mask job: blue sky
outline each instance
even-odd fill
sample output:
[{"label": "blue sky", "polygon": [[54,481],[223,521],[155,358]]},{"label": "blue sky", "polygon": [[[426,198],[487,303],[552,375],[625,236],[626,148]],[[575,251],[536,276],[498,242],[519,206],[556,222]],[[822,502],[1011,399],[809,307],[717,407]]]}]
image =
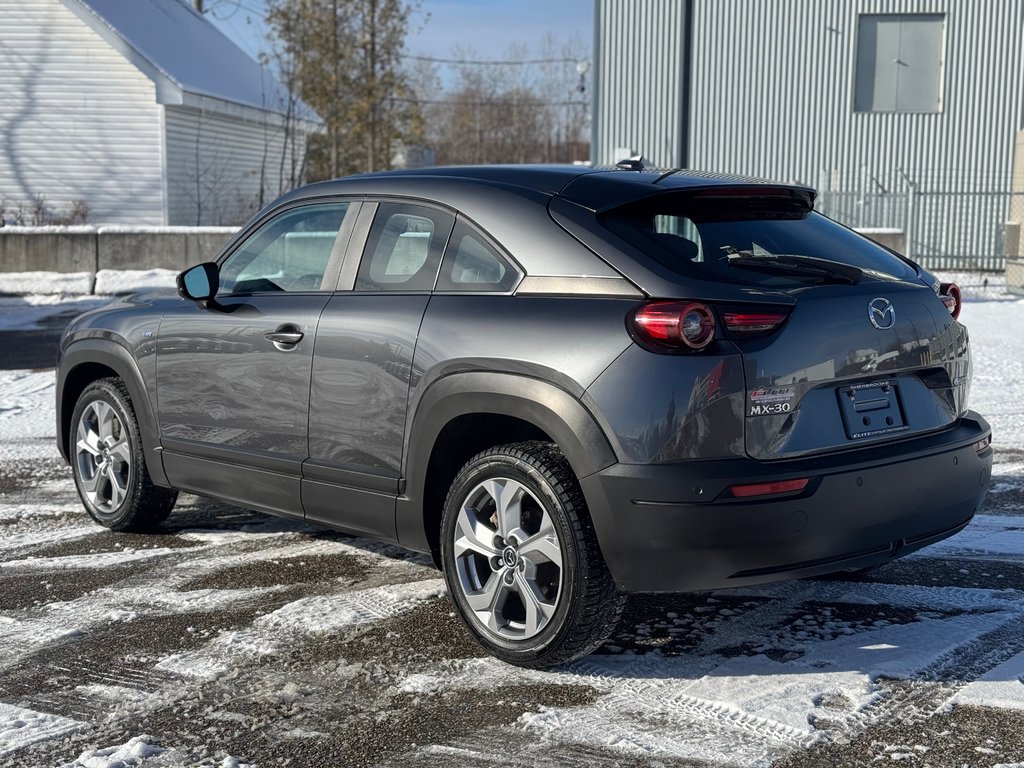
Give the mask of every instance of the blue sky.
[{"label": "blue sky", "polygon": [[[565,42],[576,35],[589,57],[593,34],[593,0],[519,0],[513,3],[506,0],[424,0],[414,17],[412,30],[407,41],[408,53],[443,58],[451,57],[457,48],[472,49],[478,58],[501,58],[509,46],[526,43],[532,49],[548,33]],[[264,0],[206,0],[210,17],[221,30],[252,55],[256,55],[261,48],[264,31],[262,20]]]}]

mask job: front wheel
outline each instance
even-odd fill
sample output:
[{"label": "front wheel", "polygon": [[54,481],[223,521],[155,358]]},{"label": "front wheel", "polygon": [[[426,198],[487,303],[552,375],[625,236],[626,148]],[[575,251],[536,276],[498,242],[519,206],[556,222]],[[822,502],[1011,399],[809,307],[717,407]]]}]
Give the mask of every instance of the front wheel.
[{"label": "front wheel", "polygon": [[108,378],[94,381],[80,395],[73,414],[69,438],[72,468],[78,493],[87,511],[99,524],[116,531],[147,531],[156,528],[171,513],[178,492],[152,484],[145,462],[139,427],[127,388],[120,379]]},{"label": "front wheel", "polygon": [[442,519],[442,562],[448,588],[463,621],[482,646],[502,660],[525,667],[544,667],[578,658],[596,649],[609,636],[621,615],[626,598],[618,592],[603,559],[579,484],[563,454],[551,443],[527,442],[496,447],[475,456],[460,470],[447,497]]}]

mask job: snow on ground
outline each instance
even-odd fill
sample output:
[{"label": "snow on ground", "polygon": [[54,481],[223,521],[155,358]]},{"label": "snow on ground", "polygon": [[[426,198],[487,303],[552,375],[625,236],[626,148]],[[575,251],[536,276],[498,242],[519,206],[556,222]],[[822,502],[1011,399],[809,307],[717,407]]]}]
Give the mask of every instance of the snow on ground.
[{"label": "snow on ground", "polygon": [[0,703],[0,758],[13,754],[24,747],[33,743],[54,738],[81,728],[83,724],[69,719]]},{"label": "snow on ground", "polygon": [[94,293],[110,295],[128,293],[140,290],[157,288],[168,289],[174,289],[176,285],[175,279],[178,272],[165,269],[152,269],[148,270],[101,270],[97,272]]},{"label": "snow on ground", "polygon": [[96,275],[91,272],[76,272],[70,273],[44,272],[0,273],[0,294],[29,295],[38,296],[42,295],[81,294],[92,294]]},{"label": "snow on ground", "polygon": [[[874,572],[689,595],[636,597],[610,641],[595,654],[554,671],[525,671],[482,655],[456,620],[436,572],[397,549],[184,496],[164,533],[149,537],[106,533],[86,521],[53,444],[53,372],[0,371],[0,766],[47,765],[65,768],[117,768],[140,765],[238,768],[243,760],[256,764],[509,765],[607,766],[628,764],[763,766],[798,755],[809,764],[1024,765],[1024,386],[1024,300],[989,300],[983,284],[963,308],[975,355],[971,404],[994,424],[997,464],[987,505],[963,533]],[[942,741],[949,728],[930,723],[976,711],[991,724],[982,740],[955,731],[953,747]],[[895,722],[911,730],[900,739],[875,735]],[[39,303],[57,312],[68,305]]]},{"label": "snow on ground", "polygon": [[51,295],[38,294],[24,297],[0,296],[0,331],[27,330],[39,328],[46,320],[65,314],[69,319],[75,315],[108,303],[110,299],[106,297]]},{"label": "snow on ground", "polygon": [[54,370],[42,371],[0,371],[0,460],[48,458],[59,457],[55,441],[56,434],[55,411],[55,374]]},{"label": "snow on ground", "polygon": [[0,273],[0,295],[6,294],[19,295],[38,300],[40,296],[78,295],[83,294],[113,295],[154,288],[174,288],[177,271],[166,269],[155,268],[144,270],[100,270],[96,273],[88,272],[67,273],[51,272]]}]

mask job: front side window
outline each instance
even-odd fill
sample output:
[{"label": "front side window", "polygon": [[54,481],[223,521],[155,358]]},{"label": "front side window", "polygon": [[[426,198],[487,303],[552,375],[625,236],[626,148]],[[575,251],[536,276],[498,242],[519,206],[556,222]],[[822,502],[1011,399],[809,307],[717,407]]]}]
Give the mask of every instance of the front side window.
[{"label": "front side window", "polygon": [[415,204],[395,203],[381,203],[378,208],[366,243],[355,286],[356,291],[428,291],[433,288],[442,254],[454,223],[454,215],[440,210]]},{"label": "front side window", "polygon": [[518,273],[498,251],[488,243],[484,236],[460,219],[454,228],[443,259],[436,287],[437,291],[504,292],[510,290],[518,279]]},{"label": "front side window", "polygon": [[349,207],[347,201],[302,206],[280,214],[261,226],[240,245],[220,266],[220,287],[217,295],[277,292],[294,292],[328,290],[333,287],[322,284],[341,226]]},{"label": "front side window", "polygon": [[941,14],[885,14],[881,15],[860,15],[858,27],[855,96],[854,110],[858,112],[880,112],[925,113],[942,111],[943,54],[945,17]]}]

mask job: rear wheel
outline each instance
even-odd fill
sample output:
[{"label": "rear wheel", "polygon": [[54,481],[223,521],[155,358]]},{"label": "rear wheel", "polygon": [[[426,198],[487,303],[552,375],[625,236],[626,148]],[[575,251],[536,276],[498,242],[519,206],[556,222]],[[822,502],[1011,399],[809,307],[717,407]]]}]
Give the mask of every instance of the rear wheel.
[{"label": "rear wheel", "polygon": [[617,591],[601,554],[579,484],[563,454],[549,442],[527,442],[496,447],[475,456],[461,469],[448,494],[442,520],[442,562],[448,589],[466,626],[486,650],[505,661],[522,666],[543,667],[578,658],[598,648],[616,626],[626,598]]},{"label": "rear wheel", "polygon": [[120,378],[107,378],[93,382],[80,395],[73,414],[69,438],[72,468],[78,493],[87,511],[101,525],[117,531],[146,531],[154,529],[170,514],[177,497],[177,491],[153,485],[146,466],[139,428],[128,392]]}]

